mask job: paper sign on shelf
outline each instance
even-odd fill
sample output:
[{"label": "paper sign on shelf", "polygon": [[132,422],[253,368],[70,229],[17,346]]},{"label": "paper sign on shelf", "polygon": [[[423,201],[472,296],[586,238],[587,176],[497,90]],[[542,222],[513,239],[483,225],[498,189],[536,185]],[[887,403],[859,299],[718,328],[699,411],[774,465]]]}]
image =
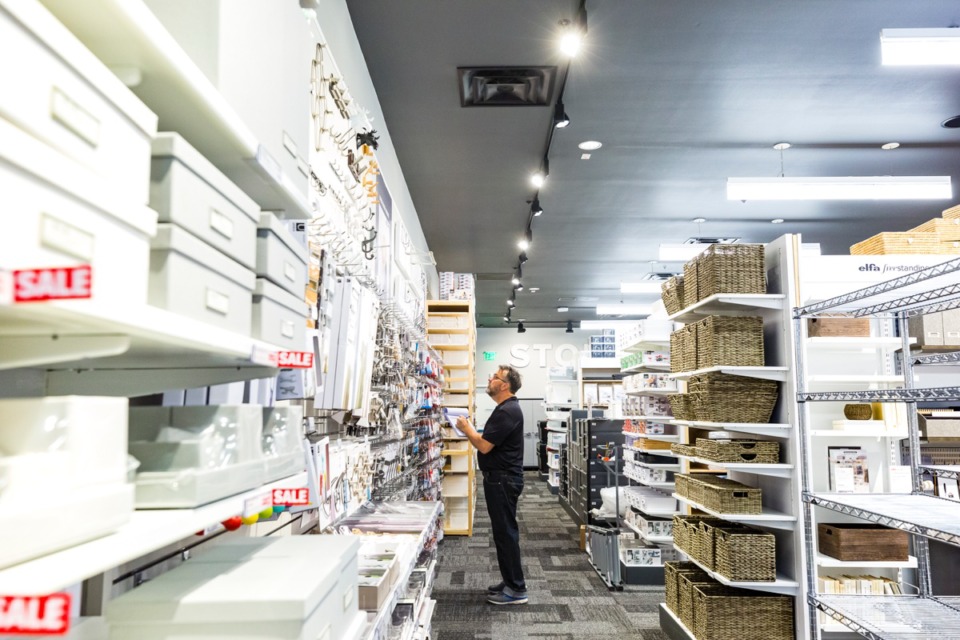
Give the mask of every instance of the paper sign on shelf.
[{"label": "paper sign on shelf", "polygon": [[273,506],[305,506],[310,504],[310,495],[308,487],[296,488],[273,489]]},{"label": "paper sign on shelf", "polygon": [[88,265],[69,267],[13,270],[12,275],[12,298],[14,303],[35,302],[68,299],[88,299],[92,297],[92,267]]},{"label": "paper sign on shelf", "polygon": [[273,496],[271,491],[266,491],[243,501],[244,505],[242,513],[243,517],[248,517],[261,512],[267,509],[272,508],[273,504]]},{"label": "paper sign on shelf", "polygon": [[0,596],[0,634],[33,636],[46,635],[65,635],[69,629],[71,596],[67,593],[58,593],[45,596]]},{"label": "paper sign on shelf", "polygon": [[308,369],[313,367],[313,362],[314,356],[313,352],[305,351],[279,351],[277,354],[277,365],[281,368],[291,368]]}]

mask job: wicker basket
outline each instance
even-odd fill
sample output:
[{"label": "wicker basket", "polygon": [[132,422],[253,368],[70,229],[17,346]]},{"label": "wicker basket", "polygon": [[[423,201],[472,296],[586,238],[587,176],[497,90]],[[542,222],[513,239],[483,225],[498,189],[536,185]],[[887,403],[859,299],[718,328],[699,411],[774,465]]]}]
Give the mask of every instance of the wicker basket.
[{"label": "wicker basket", "polygon": [[928,254],[951,253],[943,251],[939,237],[934,233],[892,232],[883,232],[850,247],[850,255],[882,255],[905,254]]},{"label": "wicker basket", "polygon": [[679,275],[670,278],[661,285],[662,299],[667,312],[670,315],[676,314],[683,310],[684,306],[683,296],[684,284],[683,276]]},{"label": "wicker basket", "polygon": [[716,518],[708,519],[704,518],[697,523],[697,527],[692,536],[692,557],[712,571],[715,567],[715,536],[717,531],[724,530],[738,531],[746,529],[745,525],[739,524]]},{"label": "wicker basket", "polygon": [[701,298],[698,294],[698,270],[699,256],[684,264],[683,285],[683,305],[685,309],[697,303]]},{"label": "wicker basket", "polygon": [[697,453],[697,448],[692,445],[680,443],[673,443],[670,447],[671,453],[682,456],[695,457]]},{"label": "wicker basket", "polygon": [[766,286],[764,256],[764,246],[760,244],[713,244],[698,257],[697,272],[698,299],[702,300],[713,295],[726,293],[749,294],[766,294]]},{"label": "wicker basket", "polygon": [[697,586],[723,586],[718,582],[706,574],[688,573],[676,573],[679,611],[678,614],[681,620],[688,629],[692,629],[695,616],[694,609],[694,588]]},{"label": "wicker basket", "polygon": [[676,373],[695,370],[697,366],[698,336],[696,324],[685,326],[671,333],[670,342],[671,372]]},{"label": "wicker basket", "polygon": [[693,550],[694,538],[697,532],[697,523],[706,516],[696,516],[694,517],[686,517],[674,520],[674,545],[689,555],[694,556]]},{"label": "wicker basket", "polygon": [[678,420],[694,420],[694,415],[692,409],[692,398],[690,394],[674,394],[669,396],[669,400],[673,417]]},{"label": "wicker basket", "polygon": [[737,529],[729,528],[715,528],[712,536],[713,548],[712,564],[707,566],[728,579],[734,581],[776,581],[776,540],[774,535],[751,527],[742,527]]},{"label": "wicker basket", "polygon": [[700,583],[691,583],[692,625],[687,626],[698,640],[794,640],[794,598],[789,596],[762,594],[755,591]]},{"label": "wicker basket", "polygon": [[676,614],[679,615],[680,610],[679,601],[679,595],[678,574],[688,574],[692,577],[707,578],[707,574],[693,562],[666,562],[664,565],[664,571],[666,598],[667,607]]},{"label": "wicker basket", "polygon": [[873,409],[871,405],[862,403],[860,404],[845,404],[843,411],[846,420],[862,421],[871,420],[873,416]]},{"label": "wicker basket", "polygon": [[691,412],[695,420],[709,422],[748,423],[766,423],[770,421],[778,397],[777,382],[716,373],[710,373],[691,377],[687,388],[691,397]]},{"label": "wicker basket", "polygon": [[718,440],[697,438],[697,456],[717,462],[742,463],[775,464],[779,462],[779,454],[780,446],[778,442],[749,440]]},{"label": "wicker basket", "polygon": [[955,206],[947,209],[942,212],[942,217],[949,220],[960,218],[960,204]]},{"label": "wicker basket", "polygon": [[696,364],[691,370],[717,366],[764,366],[763,321],[761,317],[743,317],[709,316],[693,325],[696,329]]},{"label": "wicker basket", "polygon": [[729,480],[716,478],[706,478],[698,480],[693,492],[699,496],[701,500],[694,500],[709,509],[724,514],[762,514],[762,490]]}]

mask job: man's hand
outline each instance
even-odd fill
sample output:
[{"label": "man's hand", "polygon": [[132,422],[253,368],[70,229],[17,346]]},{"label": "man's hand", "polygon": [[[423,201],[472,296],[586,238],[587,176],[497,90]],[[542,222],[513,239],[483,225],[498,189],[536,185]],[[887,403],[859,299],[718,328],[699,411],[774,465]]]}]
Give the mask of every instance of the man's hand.
[{"label": "man's hand", "polygon": [[465,434],[475,430],[469,420],[465,416],[461,416],[457,418],[456,427]]},{"label": "man's hand", "polygon": [[456,427],[465,434],[468,439],[480,453],[487,454],[494,448],[494,445],[488,441],[483,439],[481,435],[477,432],[471,423],[466,417],[461,416],[457,418]]}]

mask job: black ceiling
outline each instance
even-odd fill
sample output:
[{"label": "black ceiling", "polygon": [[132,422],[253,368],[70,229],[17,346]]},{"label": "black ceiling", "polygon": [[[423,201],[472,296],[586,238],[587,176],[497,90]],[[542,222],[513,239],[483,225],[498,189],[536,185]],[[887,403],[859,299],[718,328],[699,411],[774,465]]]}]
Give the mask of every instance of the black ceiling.
[{"label": "black ceiling", "polygon": [[[781,173],[781,158],[771,145],[785,140],[794,146],[782,155],[785,175],[950,175],[960,179],[960,130],[941,128],[941,121],[960,112],[960,67],[881,67],[878,34],[882,28],[943,27],[960,25],[960,2],[904,0],[588,0],[589,31],[584,50],[572,63],[563,101],[573,123],[555,135],[550,155],[550,177],[539,198],[546,213],[534,221],[534,238],[514,319],[556,320],[595,318],[591,310],[556,313],[559,297],[593,297],[602,302],[644,302],[640,296],[621,296],[618,283],[647,274],[660,242],[679,242],[696,235],[740,237],[745,242],[766,242],[785,232],[797,232],[829,253],[847,253],[849,245],[882,230],[905,230],[937,214],[954,201],[782,202],[727,202],[724,181],[729,176],[775,176]],[[577,4],[572,0],[486,0],[479,2],[437,0],[348,0],[349,9],[428,242],[442,271],[477,272],[480,324],[499,327],[532,195],[528,175],[538,167],[552,118],[552,107],[461,107],[457,67],[523,65],[565,67],[556,47],[560,19],[573,19]],[[583,161],[577,144],[599,139],[605,146]],[[895,151],[881,151],[880,145],[894,140],[903,146]]]}]

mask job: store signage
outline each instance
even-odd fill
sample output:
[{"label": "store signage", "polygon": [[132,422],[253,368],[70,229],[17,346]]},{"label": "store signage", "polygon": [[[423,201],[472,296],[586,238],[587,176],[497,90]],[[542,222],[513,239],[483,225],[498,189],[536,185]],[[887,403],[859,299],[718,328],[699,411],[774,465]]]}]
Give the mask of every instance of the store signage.
[{"label": "store signage", "polygon": [[304,487],[303,488],[273,489],[273,505],[278,506],[305,506],[310,504],[309,488]]},{"label": "store signage", "polygon": [[279,351],[277,354],[277,366],[281,368],[293,368],[308,369],[313,367],[314,361],[314,355],[312,352],[298,351]]},{"label": "store signage", "polygon": [[17,303],[46,301],[64,299],[88,299],[92,297],[92,267],[88,265],[65,268],[26,269],[13,271],[13,300]]},{"label": "store signage", "polygon": [[0,596],[0,634],[35,636],[40,635],[65,635],[69,629],[70,595],[65,592],[44,596]]},{"label": "store signage", "polygon": [[510,353],[511,357],[510,364],[517,368],[526,368],[532,364],[530,349],[538,353],[538,367],[543,368],[549,367],[547,353],[552,351],[553,359],[557,366],[575,366],[577,362],[578,350],[573,344],[562,344],[556,347],[551,344],[516,344],[511,347]]},{"label": "store signage", "polygon": [[491,361],[495,360],[496,356],[496,352],[492,351],[485,351],[483,352],[484,360],[487,361]]}]

